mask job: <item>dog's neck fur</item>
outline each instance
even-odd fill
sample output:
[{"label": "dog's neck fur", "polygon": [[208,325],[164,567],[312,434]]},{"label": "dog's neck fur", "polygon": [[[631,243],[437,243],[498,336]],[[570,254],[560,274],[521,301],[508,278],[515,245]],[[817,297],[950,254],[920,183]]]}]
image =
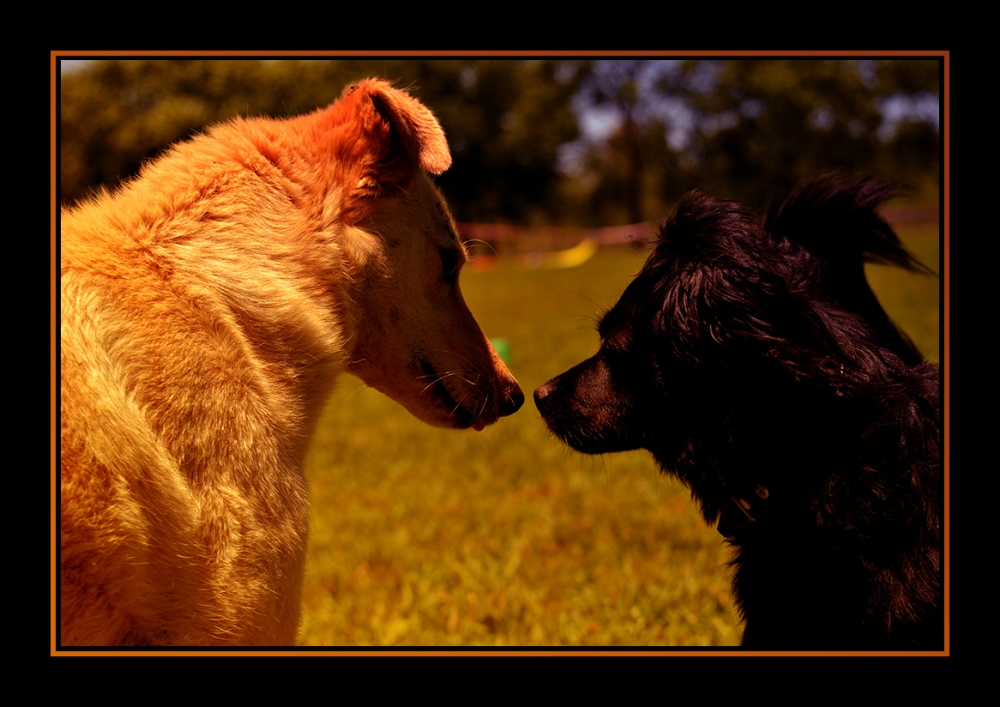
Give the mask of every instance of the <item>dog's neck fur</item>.
[{"label": "dog's neck fur", "polygon": [[[911,370],[905,382],[886,377],[880,394],[816,405],[795,407],[794,412],[754,408],[737,427],[745,431],[748,419],[756,422],[741,443],[721,426],[716,432],[729,443],[724,458],[715,453],[720,447],[701,437],[697,446],[689,445],[671,460],[653,452],[661,468],[676,474],[690,486],[707,522],[714,524],[734,548],[734,591],[740,611],[751,620],[771,626],[786,625],[798,602],[812,606],[824,596],[825,586],[842,587],[845,580],[855,583],[863,594],[897,597],[894,605],[845,606],[840,597],[828,596],[830,611],[828,625],[812,629],[819,638],[816,648],[859,648],[856,626],[870,626],[869,647],[886,646],[886,626],[893,626],[892,645],[905,646],[911,633],[921,635],[920,623],[941,618],[938,553],[926,550],[939,544],[938,507],[927,507],[919,488],[941,483],[936,425],[901,440],[893,420],[911,418],[938,420],[937,367],[927,362]],[[742,590],[761,581],[777,589],[771,596]],[[878,538],[869,545],[862,544],[860,557],[851,545],[858,538]],[[819,565],[800,565],[795,558],[825,557]],[[744,646],[755,647],[753,625],[749,623]],[[789,635],[790,644],[801,644],[800,638]],[[766,488],[766,499],[756,490]],[[748,501],[745,512],[739,501]]]}]

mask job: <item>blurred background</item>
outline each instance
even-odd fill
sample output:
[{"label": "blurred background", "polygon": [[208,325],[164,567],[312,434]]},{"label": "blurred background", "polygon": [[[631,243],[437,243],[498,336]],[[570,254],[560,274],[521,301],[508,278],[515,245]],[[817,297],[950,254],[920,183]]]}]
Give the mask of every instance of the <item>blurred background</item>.
[{"label": "blurred background", "polygon": [[[761,208],[797,180],[833,169],[902,181],[910,190],[884,211],[907,246],[937,273],[939,266],[941,63],[934,58],[822,59],[467,60],[398,59],[62,61],[59,80],[60,201],[67,205],[104,186],[112,189],[170,144],[234,116],[292,116],[331,103],[350,82],[372,75],[392,80],[431,107],[443,125],[453,154],[454,166],[437,180],[474,255],[460,281],[466,299],[487,335],[495,340],[529,399],[534,388],[596,351],[595,322],[615,301],[647,256],[642,243],[685,191],[694,187]],[[714,529],[705,526],[685,487],[657,471],[645,452],[585,458],[550,437],[530,399],[520,412],[479,433],[431,429],[351,376],[343,377],[324,414],[306,468],[313,508],[301,644],[330,646],[719,646],[739,644],[741,629],[729,594],[728,549]],[[868,277],[887,310],[931,360],[938,360],[940,280],[871,265]]]},{"label": "blurred background", "polygon": [[111,186],[136,173],[142,161],[211,124],[239,115],[293,116],[330,103],[349,82],[372,75],[393,80],[431,107],[446,129],[454,159],[454,166],[438,180],[459,221],[529,225],[606,226],[660,219],[683,192],[693,188],[759,205],[798,179],[836,168],[905,181],[920,201],[938,200],[940,62],[932,59],[833,60],[430,60],[154,60],[86,61],[61,74],[61,200],[71,203],[101,183]]}]

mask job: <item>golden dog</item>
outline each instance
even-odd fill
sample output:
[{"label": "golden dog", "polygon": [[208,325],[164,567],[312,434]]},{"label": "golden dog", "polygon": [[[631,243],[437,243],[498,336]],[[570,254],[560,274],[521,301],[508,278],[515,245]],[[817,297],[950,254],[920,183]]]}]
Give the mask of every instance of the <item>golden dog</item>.
[{"label": "golden dog", "polygon": [[301,466],[310,435],[337,374],[349,370],[433,426],[479,429],[519,409],[524,396],[469,312],[456,281],[466,254],[445,202],[424,171],[440,175],[452,162],[443,131],[426,106],[382,80],[367,80],[349,88],[327,109],[288,120],[235,120],[180,145],[145,167],[137,180],[61,214],[61,644],[66,645],[286,645],[297,637],[307,532],[307,498]]}]

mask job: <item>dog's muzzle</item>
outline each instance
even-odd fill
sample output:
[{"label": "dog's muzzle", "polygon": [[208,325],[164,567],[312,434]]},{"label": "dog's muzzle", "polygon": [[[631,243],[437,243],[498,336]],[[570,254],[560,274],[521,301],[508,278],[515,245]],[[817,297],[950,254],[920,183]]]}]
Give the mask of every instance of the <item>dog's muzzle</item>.
[{"label": "dog's muzzle", "polygon": [[[504,397],[504,401],[500,406],[498,410],[498,418],[512,415],[520,409],[524,402],[524,395],[520,388],[516,383],[512,383],[510,388],[503,393]],[[478,418],[474,422],[472,426],[475,431],[481,431],[490,423],[482,418]]]}]

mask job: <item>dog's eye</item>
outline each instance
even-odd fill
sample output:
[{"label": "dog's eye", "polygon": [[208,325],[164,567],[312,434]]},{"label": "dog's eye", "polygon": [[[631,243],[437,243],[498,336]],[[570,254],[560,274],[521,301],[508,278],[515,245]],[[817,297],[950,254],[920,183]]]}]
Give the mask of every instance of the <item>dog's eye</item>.
[{"label": "dog's eye", "polygon": [[461,252],[457,250],[441,249],[441,257],[443,269],[443,279],[449,285],[454,285],[457,280],[461,262]]}]

